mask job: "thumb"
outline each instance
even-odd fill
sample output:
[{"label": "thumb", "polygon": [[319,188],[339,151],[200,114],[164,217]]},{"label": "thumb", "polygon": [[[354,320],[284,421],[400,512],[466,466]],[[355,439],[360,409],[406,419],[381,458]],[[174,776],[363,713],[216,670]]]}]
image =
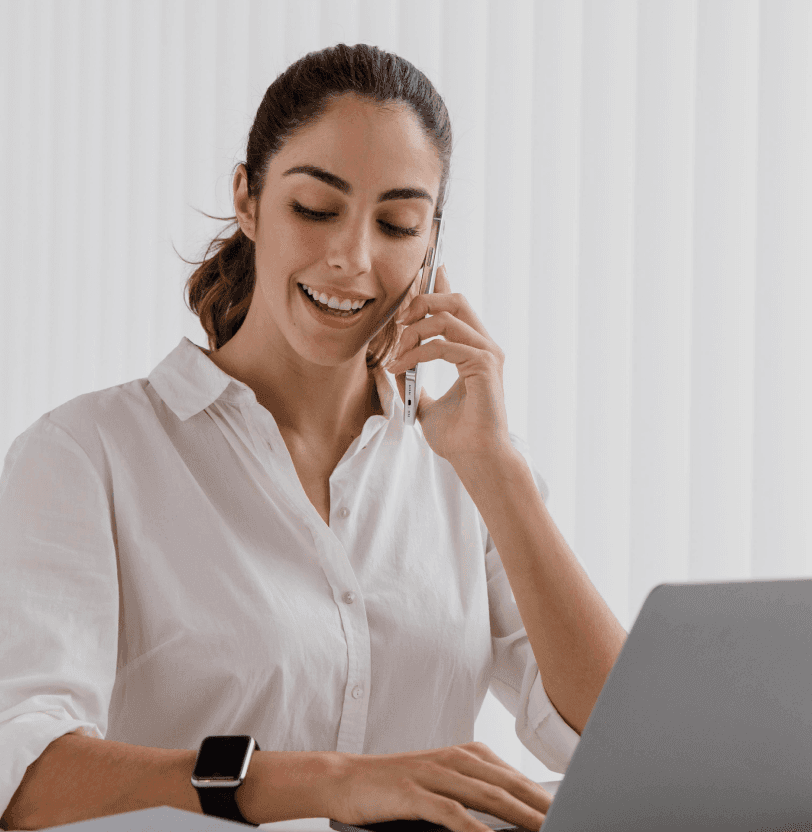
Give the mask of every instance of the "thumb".
[{"label": "thumb", "polygon": [[417,407],[416,419],[422,423],[425,411],[431,407],[434,404],[435,400],[429,396],[424,385],[419,394],[418,409]]}]

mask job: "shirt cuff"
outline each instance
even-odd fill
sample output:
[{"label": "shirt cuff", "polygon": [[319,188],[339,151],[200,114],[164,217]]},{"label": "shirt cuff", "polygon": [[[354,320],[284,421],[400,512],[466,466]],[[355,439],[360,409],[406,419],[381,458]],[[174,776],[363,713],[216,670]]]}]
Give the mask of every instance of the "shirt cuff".
[{"label": "shirt cuff", "polygon": [[[536,671],[530,688],[529,695],[526,700],[523,692],[522,701],[527,701],[527,707],[521,711],[525,717],[517,720],[517,735],[526,748],[550,770],[560,773],[565,772],[577,746],[580,736],[563,718],[552,704],[543,686],[540,674]],[[526,677],[525,684],[530,681]]]}]

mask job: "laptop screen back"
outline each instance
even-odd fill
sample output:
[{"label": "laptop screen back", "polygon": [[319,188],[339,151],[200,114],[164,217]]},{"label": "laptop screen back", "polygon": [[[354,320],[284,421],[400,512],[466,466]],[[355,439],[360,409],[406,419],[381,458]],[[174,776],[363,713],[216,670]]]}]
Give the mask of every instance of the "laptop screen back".
[{"label": "laptop screen back", "polygon": [[595,829],[609,832],[648,828],[660,831],[775,832],[785,829],[812,829],[812,579],[658,585],[648,596],[595,705],[545,821],[542,832]]}]

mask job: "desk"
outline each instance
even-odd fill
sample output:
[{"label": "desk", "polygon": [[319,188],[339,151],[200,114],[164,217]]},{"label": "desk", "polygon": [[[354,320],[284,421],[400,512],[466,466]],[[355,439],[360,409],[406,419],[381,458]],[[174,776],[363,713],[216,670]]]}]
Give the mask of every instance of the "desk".
[{"label": "desk", "polygon": [[[258,828],[264,830],[275,830],[275,832],[333,832],[329,825],[329,819],[323,818],[305,818],[300,819],[275,822],[260,825]],[[540,785],[553,795],[554,795],[560,780],[539,782]]]},{"label": "desk", "polygon": [[[104,817],[50,828],[72,832],[232,832],[253,828],[240,824],[169,807],[163,806],[108,817]],[[327,818],[306,818],[263,824],[257,828],[284,832],[332,832]],[[543,781],[538,783],[554,795],[560,781]]]}]

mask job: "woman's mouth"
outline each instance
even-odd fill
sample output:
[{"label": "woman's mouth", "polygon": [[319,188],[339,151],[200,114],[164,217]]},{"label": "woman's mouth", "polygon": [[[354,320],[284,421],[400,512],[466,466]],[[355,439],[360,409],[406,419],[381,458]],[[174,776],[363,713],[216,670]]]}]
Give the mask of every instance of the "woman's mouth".
[{"label": "woman's mouth", "polygon": [[362,315],[365,310],[374,304],[374,299],[369,299],[359,308],[346,310],[331,308],[328,305],[317,300],[307,291],[303,284],[297,283],[298,289],[303,296],[307,304],[318,316],[320,320],[345,323],[355,323]]}]

